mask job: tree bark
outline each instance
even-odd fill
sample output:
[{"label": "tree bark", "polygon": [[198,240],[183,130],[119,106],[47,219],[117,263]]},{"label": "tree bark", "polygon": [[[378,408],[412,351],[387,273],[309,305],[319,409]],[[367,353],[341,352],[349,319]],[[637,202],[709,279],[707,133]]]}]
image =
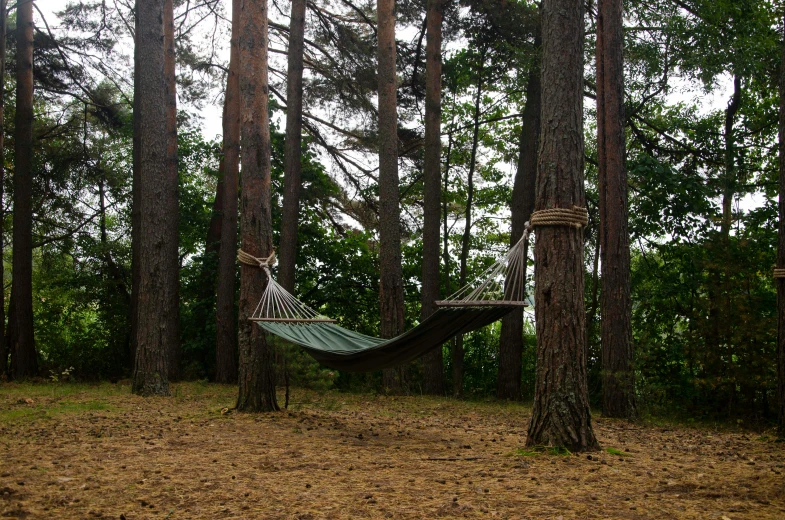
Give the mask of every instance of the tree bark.
[{"label": "tree bark", "polygon": [[179,265],[177,227],[177,179],[172,174],[171,126],[169,112],[174,94],[168,84],[165,33],[165,0],[137,0],[136,9],[138,28],[135,47],[136,57],[135,108],[139,110],[134,115],[139,147],[135,157],[138,161],[138,200],[139,204],[138,257],[139,272],[136,315],[136,351],[132,392],[143,395],[169,395],[168,367],[178,325],[178,313],[172,303],[177,301],[178,271]]},{"label": "tree bark", "polygon": [[[463,287],[467,282],[467,266],[470,244],[472,221],[472,210],[474,195],[474,175],[476,168],[476,158],[479,141],[480,115],[483,83],[482,76],[482,71],[484,67],[484,52],[480,58],[480,63],[477,72],[477,88],[475,98],[473,124],[473,132],[469,171],[467,181],[467,197],[464,218],[465,224],[461,242],[459,277],[459,287]],[[463,396],[464,362],[463,334],[455,338],[452,351],[453,385],[453,394],[455,398]]]},{"label": "tree bark", "polygon": [[[592,428],[587,389],[585,347],[584,271],[583,266],[584,251],[583,230],[565,226],[537,227],[535,245],[535,301],[537,344],[537,364],[534,405],[526,445],[564,446],[572,451],[595,450],[599,447]],[[544,0],[542,10],[542,31],[543,39],[541,136],[538,163],[536,210],[585,206],[583,163],[584,159],[583,132],[583,56],[584,43],[583,2],[579,0]]]},{"label": "tree bark", "polygon": [[[221,243],[223,216],[223,203],[225,190],[224,186],[225,166],[225,150],[222,150],[223,154],[219,161],[219,175],[216,187],[216,192],[211,212],[211,218],[206,236],[203,266],[203,272],[206,282],[212,283],[214,280],[209,277],[210,267],[215,259],[219,254]],[[226,120],[226,99],[225,101],[222,116],[222,120]],[[230,68],[231,66],[231,57],[230,59]]]},{"label": "tree bark", "polygon": [[[241,234],[242,250],[257,257],[268,257],[272,251],[271,182],[271,149],[268,106],[268,9],[266,0],[244,0],[241,6],[239,33],[239,83],[241,112],[242,179]],[[242,264],[239,309],[239,383],[237,409],[241,411],[254,412],[274,411],[279,409],[275,389],[274,352],[262,329],[249,320],[262,295],[268,281],[266,271]]]},{"label": "tree bark", "polygon": [[[777,268],[785,268],[785,44],[783,44],[779,75],[779,211],[778,234]],[[778,433],[781,438],[785,438],[785,278],[776,278],[778,329],[777,350],[777,367],[778,383],[777,387],[778,409]],[[783,28],[785,28],[785,19],[783,19]]]},{"label": "tree bark", "polygon": [[14,180],[12,287],[14,310],[12,314],[15,320],[11,360],[12,375],[16,380],[35,376],[38,370],[34,339],[32,296],[32,202],[33,81],[33,0],[26,2],[19,2],[17,9],[17,69],[15,159]]},{"label": "tree bark", "polygon": [[240,129],[239,53],[240,0],[232,0],[232,34],[229,69],[227,80],[223,125],[223,189],[221,217],[221,225],[216,312],[216,383],[233,383],[237,381],[238,362],[236,349],[237,335],[234,306],[235,300],[237,232],[239,193],[238,195]]},{"label": "tree bark", "polygon": [[[401,247],[398,164],[397,112],[396,95],[396,52],[394,0],[377,0],[378,39],[379,169],[380,308],[382,338],[393,338],[404,331],[404,310]],[[383,385],[387,391],[402,392],[405,387],[403,366],[384,370],[383,375]]]},{"label": "tree bark", "polygon": [[628,187],[625,160],[623,40],[623,0],[598,0],[596,61],[597,79],[597,113],[600,226],[599,231],[601,259],[601,331],[603,414],[608,417],[631,418],[635,416],[635,406],[630,287],[630,257],[628,223]]},{"label": "tree bark", "polygon": [[278,282],[290,293],[294,291],[300,194],[301,190],[301,136],[302,132],[303,62],[306,0],[292,0],[288,53],[287,98],[284,185],[284,190],[279,255]]},{"label": "tree bark", "polygon": [[[525,225],[534,209],[537,171],[537,157],[539,142],[541,101],[540,71],[539,60],[535,60],[528,74],[526,97],[526,105],[523,112],[520,140],[520,154],[513,189],[511,207],[511,245],[517,244],[525,230]],[[521,386],[523,339],[523,310],[517,310],[503,317],[501,325],[498,375],[497,382],[497,395],[498,399],[521,400]],[[541,42],[538,25],[535,41],[535,52],[540,52]],[[528,242],[524,247],[524,255],[528,262]],[[523,279],[526,279],[526,263],[524,263]]]},{"label": "tree bark", "polygon": [[[441,57],[442,27],[444,0],[429,0],[427,13],[426,54],[425,140],[424,147],[424,204],[421,313],[423,321],[436,311],[435,301],[439,299],[440,287],[439,265],[440,261],[441,148]],[[445,386],[442,348],[440,347],[423,356],[424,393],[434,395],[445,395]]]},{"label": "tree bark", "polygon": [[165,68],[167,92],[166,109],[166,131],[167,149],[166,153],[167,185],[164,202],[168,215],[166,220],[167,230],[167,278],[166,285],[172,288],[166,292],[168,299],[166,304],[168,308],[167,314],[171,317],[167,330],[169,337],[167,341],[169,350],[168,371],[168,379],[173,380],[179,379],[180,351],[179,324],[179,252],[178,243],[179,239],[178,226],[179,213],[178,196],[178,166],[176,80],[176,71],[174,29],[173,0],[164,0],[164,18]]},{"label": "tree bark", "polygon": [[[4,142],[4,117],[5,99],[4,92],[0,92],[0,259],[4,259],[4,228],[3,223],[4,207],[5,165]],[[0,293],[0,381],[8,377],[8,365],[9,355],[5,332],[5,293],[3,289]],[[7,23],[6,10],[6,0],[0,0],[0,78],[5,78],[6,42]],[[0,260],[0,280],[4,280],[4,262]]]}]

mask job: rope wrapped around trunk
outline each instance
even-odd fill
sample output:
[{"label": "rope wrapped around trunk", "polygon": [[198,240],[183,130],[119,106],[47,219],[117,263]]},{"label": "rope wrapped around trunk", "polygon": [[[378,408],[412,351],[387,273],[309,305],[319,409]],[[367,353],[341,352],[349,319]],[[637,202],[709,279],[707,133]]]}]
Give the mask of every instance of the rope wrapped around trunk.
[{"label": "rope wrapped around trunk", "polygon": [[262,258],[256,257],[240,249],[238,249],[237,259],[241,264],[264,269],[268,269],[274,265],[276,261],[275,250],[266,258]]},{"label": "rope wrapped around trunk", "polygon": [[532,227],[543,226],[567,226],[577,228],[585,227],[588,223],[588,212],[586,208],[575,206],[571,209],[555,208],[546,209],[533,212],[530,218],[530,224]]},{"label": "rope wrapped around trunk", "polygon": [[785,268],[774,268],[773,274],[773,278],[777,279],[778,278],[785,278]]}]

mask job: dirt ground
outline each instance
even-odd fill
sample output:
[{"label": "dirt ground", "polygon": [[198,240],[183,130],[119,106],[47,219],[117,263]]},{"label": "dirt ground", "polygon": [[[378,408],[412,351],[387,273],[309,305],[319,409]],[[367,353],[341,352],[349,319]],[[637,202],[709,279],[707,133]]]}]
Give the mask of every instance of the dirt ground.
[{"label": "dirt ground", "polygon": [[429,397],[382,397],[295,390],[288,412],[258,415],[233,413],[234,388],[193,383],[175,386],[173,398],[142,398],[130,395],[128,385],[0,385],[0,518],[48,518],[180,519],[191,518],[337,519],[350,518],[617,518],[621,519],[686,518],[723,520],[785,518],[785,444],[761,434],[674,426],[635,425],[595,417],[595,430],[605,452],[565,455],[523,452],[529,408],[518,404],[465,402]]}]

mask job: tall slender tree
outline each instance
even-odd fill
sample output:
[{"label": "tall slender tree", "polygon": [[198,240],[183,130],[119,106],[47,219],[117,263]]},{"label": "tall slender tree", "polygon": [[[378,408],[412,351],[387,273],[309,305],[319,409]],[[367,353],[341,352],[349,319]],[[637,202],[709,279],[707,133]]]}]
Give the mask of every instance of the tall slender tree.
[{"label": "tall slender tree", "polygon": [[[785,270],[785,41],[783,41],[779,75],[779,211],[778,234],[777,267]],[[775,277],[777,294],[777,328],[778,332],[777,341],[777,370],[778,382],[777,386],[778,408],[778,436],[785,438],[785,271],[779,271],[779,276]],[[785,18],[783,18],[783,29],[785,34]]]},{"label": "tall slender tree", "polygon": [[[541,95],[539,55],[533,62],[528,74],[526,92],[526,105],[523,112],[519,146],[520,152],[513,188],[511,207],[511,245],[515,245],[524,233],[525,225],[534,209],[537,172],[537,157],[539,144],[540,126]],[[521,400],[521,388],[523,339],[523,311],[517,310],[503,317],[501,326],[499,357],[499,368],[497,380],[497,397],[501,399]],[[540,31],[538,22],[535,39],[535,50],[539,53],[541,45]],[[528,259],[528,242],[524,247],[524,256]],[[526,264],[524,264],[523,279],[526,277]]]},{"label": "tall slender tree", "polygon": [[166,80],[166,135],[167,145],[166,154],[167,186],[164,192],[164,203],[167,211],[171,213],[166,220],[167,228],[167,265],[166,270],[168,274],[166,284],[172,288],[166,292],[168,298],[166,304],[168,308],[167,314],[171,316],[167,332],[168,336],[167,343],[169,351],[168,368],[168,376],[171,381],[179,378],[180,351],[179,330],[179,284],[178,217],[179,213],[178,200],[177,117],[176,90],[176,65],[174,25],[173,0],[165,0],[164,9],[165,70]]},{"label": "tall slender tree", "polygon": [[240,0],[232,0],[232,34],[223,119],[223,167],[220,246],[219,253],[216,313],[216,383],[234,383],[237,379],[237,333],[234,306],[236,278],[236,259],[238,208],[238,187],[240,132],[239,52]]},{"label": "tall slender tree", "polygon": [[[401,333],[404,326],[404,312],[401,245],[399,196],[396,82],[396,53],[394,0],[377,0],[378,44],[379,181],[380,294],[381,334],[382,338],[391,338]],[[404,389],[404,371],[402,367],[384,370],[383,383],[388,390],[396,392]]]},{"label": "tall slender tree", "polygon": [[170,96],[174,95],[168,84],[166,60],[165,0],[136,0],[137,27],[135,47],[135,93],[134,129],[138,134],[135,141],[134,159],[138,161],[135,171],[137,175],[138,231],[134,238],[138,240],[138,276],[135,336],[135,361],[132,391],[142,395],[169,395],[168,366],[178,323],[178,315],[171,303],[177,299],[178,272],[177,201],[177,180],[171,173],[170,124],[167,117],[172,103]]},{"label": "tall slender tree", "polygon": [[[268,9],[266,0],[244,0],[241,6],[239,32],[239,83],[242,119],[241,124],[242,173],[241,220],[241,246],[244,251],[257,257],[268,257],[272,251],[271,180],[271,146],[268,107]],[[268,282],[265,270],[242,264],[239,309],[239,388],[237,409],[243,411],[273,411],[278,409],[275,387],[274,355],[272,346],[261,329],[249,320]]]},{"label": "tall slender tree", "polygon": [[[535,301],[537,344],[537,363],[534,402],[526,445],[562,446],[574,451],[594,450],[599,447],[592,429],[586,378],[583,244],[583,229],[568,226],[542,226],[537,228],[535,244]],[[584,207],[585,203],[584,181],[583,108],[584,28],[582,0],[544,0],[542,6],[542,94],[541,131],[538,167],[536,209]]]},{"label": "tall slender tree", "polygon": [[301,145],[303,98],[303,67],[306,0],[292,0],[289,33],[287,88],[286,132],[284,175],[284,191],[279,255],[280,259],[278,274],[279,282],[288,292],[293,292],[295,283],[295,269],[297,245],[297,234],[299,215],[299,203],[301,187]]},{"label": "tall slender tree", "polygon": [[11,368],[13,377],[19,379],[34,376],[37,372],[37,360],[34,341],[32,295],[32,177],[33,135],[33,0],[17,2],[17,62],[15,160],[13,183],[14,184],[12,286],[13,322]]},{"label": "tall slender tree", "polygon": [[610,417],[631,418],[635,413],[630,287],[630,261],[627,196],[627,175],[625,161],[623,40],[623,0],[598,0],[596,57],[597,85],[598,179],[600,216],[601,306],[601,344],[602,362],[603,414]]},{"label": "tall slender tree", "polygon": [[[8,346],[5,335],[5,290],[0,292],[0,379],[8,376]],[[5,97],[4,92],[0,92],[0,216],[4,213],[4,206],[3,201],[5,177],[4,129]],[[6,0],[0,0],[0,78],[5,78],[6,40],[6,26],[7,22],[6,9]],[[3,258],[4,248],[3,235],[4,231],[3,220],[0,218],[0,258]],[[0,280],[4,279],[4,262],[0,262]]]},{"label": "tall slender tree", "polygon": [[[459,269],[459,286],[463,287],[467,283],[468,269],[468,259],[470,246],[475,188],[474,181],[477,163],[477,156],[479,145],[479,135],[481,123],[481,106],[484,85],[485,49],[482,49],[479,54],[477,64],[473,115],[472,132],[472,139],[469,168],[467,179],[467,195],[464,213],[464,231],[461,238],[461,245]],[[460,398],[463,394],[464,360],[463,335],[459,335],[452,344],[453,395]]]},{"label": "tall slender tree", "polygon": [[[422,296],[421,319],[426,319],[436,310],[435,301],[439,298],[440,284],[439,268],[440,242],[441,166],[441,86],[442,58],[441,54],[443,13],[445,0],[429,0],[427,9],[426,60],[425,138],[424,149],[424,209],[422,275]],[[442,348],[438,348],[423,357],[424,381],[424,393],[443,396],[445,390],[444,372]]]}]

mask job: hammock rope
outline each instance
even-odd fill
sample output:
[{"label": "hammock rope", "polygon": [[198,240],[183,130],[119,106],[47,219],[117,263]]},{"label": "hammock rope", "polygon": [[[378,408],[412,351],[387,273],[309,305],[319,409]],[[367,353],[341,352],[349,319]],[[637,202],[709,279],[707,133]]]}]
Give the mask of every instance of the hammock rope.
[{"label": "hammock rope", "polygon": [[780,278],[785,278],[785,268],[774,268],[773,273],[773,278],[777,279]]}]

